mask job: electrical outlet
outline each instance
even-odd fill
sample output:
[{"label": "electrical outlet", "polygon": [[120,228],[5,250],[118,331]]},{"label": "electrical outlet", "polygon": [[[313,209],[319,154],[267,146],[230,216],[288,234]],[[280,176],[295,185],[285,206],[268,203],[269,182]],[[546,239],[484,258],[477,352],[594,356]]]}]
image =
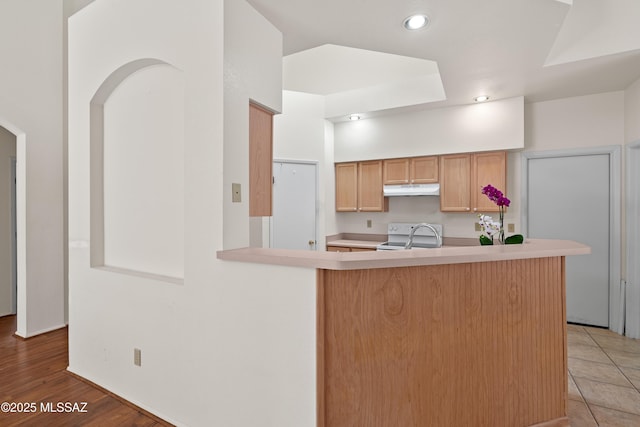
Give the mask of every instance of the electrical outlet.
[{"label": "electrical outlet", "polygon": [[372,221],[371,219],[367,219],[366,224],[367,228],[371,228],[372,226]]},{"label": "electrical outlet", "polygon": [[481,225],[480,224],[476,222],[474,225],[475,225],[475,231],[482,231]]},{"label": "electrical outlet", "polygon": [[241,184],[239,183],[232,183],[232,202],[237,203],[241,202]]},{"label": "electrical outlet", "polygon": [[141,366],[141,349],[134,348],[134,365],[139,366]]},{"label": "electrical outlet", "polygon": [[515,227],[513,223],[509,223],[507,226],[507,231],[511,233],[515,232]]}]

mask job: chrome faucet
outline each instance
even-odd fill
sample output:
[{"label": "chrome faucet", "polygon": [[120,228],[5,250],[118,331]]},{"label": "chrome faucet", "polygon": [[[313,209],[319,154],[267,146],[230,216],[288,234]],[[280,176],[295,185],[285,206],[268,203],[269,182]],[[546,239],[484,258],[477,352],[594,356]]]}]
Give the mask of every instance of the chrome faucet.
[{"label": "chrome faucet", "polygon": [[436,247],[442,247],[442,238],[435,227],[433,225],[426,223],[421,223],[413,226],[411,229],[407,243],[405,245],[405,249],[411,249],[413,244],[414,236],[417,229],[422,228],[429,228],[434,234],[436,238]]}]

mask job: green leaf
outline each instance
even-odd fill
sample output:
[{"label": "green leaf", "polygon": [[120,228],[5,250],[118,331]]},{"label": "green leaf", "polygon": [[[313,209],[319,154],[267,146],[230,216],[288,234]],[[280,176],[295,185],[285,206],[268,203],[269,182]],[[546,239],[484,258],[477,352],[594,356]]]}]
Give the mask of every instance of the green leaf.
[{"label": "green leaf", "polygon": [[493,240],[488,237],[484,235],[481,235],[479,238],[481,246],[482,245],[493,245]]},{"label": "green leaf", "polygon": [[522,244],[524,240],[523,235],[519,234],[518,234],[507,237],[505,240],[505,244]]}]

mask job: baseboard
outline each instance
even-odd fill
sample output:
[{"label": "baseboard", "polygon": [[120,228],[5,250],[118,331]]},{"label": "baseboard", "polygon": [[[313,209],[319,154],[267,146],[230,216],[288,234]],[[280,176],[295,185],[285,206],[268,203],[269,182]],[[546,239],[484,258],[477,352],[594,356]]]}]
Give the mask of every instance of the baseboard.
[{"label": "baseboard", "polygon": [[74,372],[73,372],[68,368],[63,372],[95,388],[119,401],[123,404],[132,408],[133,409],[142,413],[146,416],[152,419],[163,426],[170,427],[174,427],[178,425],[177,423],[168,421],[140,406],[121,396],[120,396],[101,386]]},{"label": "baseboard", "polygon": [[68,325],[64,324],[65,325],[61,325],[45,329],[32,333],[27,336],[24,336],[20,334],[16,331],[13,335],[15,337],[22,340],[27,340],[34,337],[51,332],[68,327]]}]

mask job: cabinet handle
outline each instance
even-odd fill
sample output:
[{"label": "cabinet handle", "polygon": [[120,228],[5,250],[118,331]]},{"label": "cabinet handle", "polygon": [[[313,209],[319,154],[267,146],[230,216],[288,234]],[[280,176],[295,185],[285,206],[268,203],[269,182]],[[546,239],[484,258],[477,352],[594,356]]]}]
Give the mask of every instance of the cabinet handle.
[{"label": "cabinet handle", "polygon": [[477,208],[473,208],[473,211],[476,212],[477,210]]},{"label": "cabinet handle", "polygon": [[464,209],[467,211],[470,211],[470,208],[468,207]]}]

